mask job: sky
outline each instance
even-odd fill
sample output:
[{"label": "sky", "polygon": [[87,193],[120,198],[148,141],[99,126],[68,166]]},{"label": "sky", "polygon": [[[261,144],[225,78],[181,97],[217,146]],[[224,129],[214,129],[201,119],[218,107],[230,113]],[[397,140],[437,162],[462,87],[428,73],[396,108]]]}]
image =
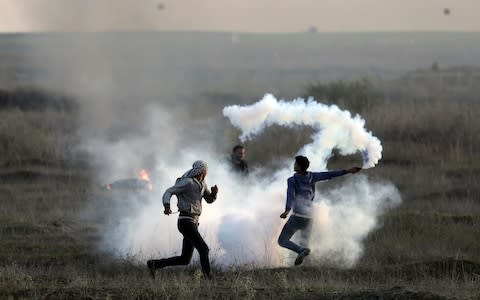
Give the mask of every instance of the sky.
[{"label": "sky", "polygon": [[39,32],[62,31],[205,31],[242,32],[262,33],[267,32],[301,32],[313,28],[320,32],[405,31],[480,31],[480,0],[282,0],[167,0],[163,1],[143,0],[0,0],[0,32]]}]

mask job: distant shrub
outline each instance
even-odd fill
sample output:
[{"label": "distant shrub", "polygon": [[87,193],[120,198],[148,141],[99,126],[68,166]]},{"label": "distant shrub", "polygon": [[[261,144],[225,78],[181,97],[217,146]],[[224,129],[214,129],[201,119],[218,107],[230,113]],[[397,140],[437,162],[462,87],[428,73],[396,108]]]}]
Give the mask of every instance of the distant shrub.
[{"label": "distant shrub", "polygon": [[12,90],[4,90],[0,89],[0,110],[10,109],[14,108],[24,111],[61,111],[70,112],[77,109],[78,105],[72,97],[55,92],[33,87],[28,87],[24,88],[19,88]]},{"label": "distant shrub", "polygon": [[73,160],[73,151],[79,143],[78,128],[78,103],[72,98],[60,93],[38,88],[29,87],[10,90],[0,90],[0,163],[7,165],[27,165],[31,163],[39,164],[46,164],[54,162],[65,162]]},{"label": "distant shrub", "polygon": [[312,97],[326,104],[337,104],[340,108],[349,110],[355,113],[360,113],[370,109],[374,105],[378,103],[380,99],[380,93],[376,91],[371,82],[366,79],[354,80],[356,81],[347,82],[342,80],[325,83],[321,83],[321,82],[313,84],[307,86],[305,98]]}]

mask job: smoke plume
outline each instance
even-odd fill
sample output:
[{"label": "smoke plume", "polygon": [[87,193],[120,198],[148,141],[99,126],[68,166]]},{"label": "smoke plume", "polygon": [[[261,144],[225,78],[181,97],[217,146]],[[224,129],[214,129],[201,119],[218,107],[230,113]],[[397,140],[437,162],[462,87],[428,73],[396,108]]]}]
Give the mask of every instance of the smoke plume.
[{"label": "smoke plume", "polygon": [[230,119],[232,124],[242,130],[241,140],[249,139],[258,134],[266,127],[275,124],[286,126],[304,125],[311,126],[317,130],[312,138],[314,142],[304,146],[300,152],[309,157],[315,158],[313,166],[324,169],[333,148],[338,148],[342,155],[352,154],[358,151],[364,152],[364,168],[369,168],[375,166],[381,158],[382,147],[380,141],[369,132],[364,129],[365,121],[358,115],[352,118],[349,111],[342,111],[336,105],[328,106],[310,99],[306,102],[302,99],[296,99],[290,103],[276,100],[271,94],[267,94],[261,101],[247,107],[232,106],[224,108],[224,114]]},{"label": "smoke plume", "polygon": [[[278,247],[277,238],[285,221],[278,217],[285,207],[286,180],[292,173],[293,159],[283,162],[283,167],[271,172],[261,168],[254,170],[248,178],[241,178],[232,173],[224,156],[208,145],[215,137],[204,134],[202,127],[192,129],[190,145],[183,145],[181,149],[173,147],[171,153],[163,152],[164,157],[158,158],[155,172],[154,189],[144,202],[133,199],[128,200],[131,209],[124,210],[106,230],[102,247],[121,256],[133,258],[141,263],[148,259],[180,254],[182,237],[176,228],[176,215],[164,216],[161,200],[162,192],[174,183],[175,179],[188,169],[195,160],[202,159],[210,163],[207,183],[219,185],[219,195],[217,201],[210,205],[204,204],[204,210],[200,220],[200,230],[211,249],[212,260],[219,267],[235,265],[259,267],[272,267],[292,264],[293,253]],[[313,142],[298,150],[311,158],[313,171],[324,171],[333,148],[338,148],[343,155],[363,151],[367,158],[363,167],[373,167],[381,157],[381,142],[364,129],[364,122],[359,116],[351,117],[349,112],[340,110],[337,106],[326,106],[311,99],[306,102],[300,99],[290,102],[278,101],[271,95],[267,95],[260,101],[247,107],[233,106],[224,108],[224,113],[235,126],[242,129],[241,139],[252,139],[260,134],[263,129],[274,124],[289,126],[308,125],[315,128]],[[376,228],[378,216],[401,202],[399,191],[390,183],[370,182],[366,175],[346,175],[346,179],[340,187],[327,190],[319,189],[315,204],[315,221],[310,246],[313,250],[308,262],[312,264],[323,261],[327,261],[344,266],[353,266],[362,254],[362,243],[367,234]],[[175,207],[176,200],[173,196],[171,207]],[[203,139],[194,139],[195,134]]]},{"label": "smoke plume", "polygon": [[[41,38],[32,49],[41,59],[37,64],[48,70],[51,77],[46,86],[68,91],[78,98],[81,106],[80,131],[82,150],[87,151],[92,162],[95,180],[102,185],[116,179],[136,176],[142,168],[151,171],[153,189],[151,193],[132,194],[94,191],[82,216],[97,221],[102,238],[98,246],[99,250],[121,257],[129,257],[142,264],[148,259],[177,255],[181,252],[182,238],[176,227],[177,215],[164,216],[161,200],[163,192],[199,158],[209,163],[208,185],[219,185],[218,201],[210,205],[205,204],[200,221],[200,230],[211,250],[212,261],[216,266],[243,265],[258,267],[290,265],[294,254],[278,246],[277,239],[285,220],[278,218],[285,206],[286,179],[293,174],[293,157],[276,164],[276,169],[259,167],[252,170],[249,178],[240,178],[230,171],[225,150],[238,142],[225,134],[229,128],[221,114],[222,103],[206,102],[192,107],[198,90],[192,88],[194,80],[184,74],[202,75],[188,51],[183,53],[166,37],[157,41],[146,36],[131,35],[86,35]],[[252,146],[262,138],[261,131],[274,124],[291,127],[308,126],[314,128],[313,141],[297,150],[311,159],[311,171],[324,171],[333,149],[338,149],[342,155],[360,152],[366,158],[363,163],[364,168],[372,167],[380,160],[382,148],[379,140],[366,130],[362,119],[334,106],[327,106],[312,100],[277,101],[269,94],[260,101],[247,107],[231,106],[223,111],[233,125],[242,130],[241,139],[249,139]],[[315,263],[325,260],[348,266],[353,265],[361,257],[364,237],[376,227],[378,216],[401,202],[397,189],[390,183],[371,182],[365,175],[347,175],[334,181],[343,183],[340,188],[327,188],[321,182],[318,187],[315,224],[311,242],[312,253],[305,263]],[[172,197],[172,208],[176,207],[176,198]]]}]

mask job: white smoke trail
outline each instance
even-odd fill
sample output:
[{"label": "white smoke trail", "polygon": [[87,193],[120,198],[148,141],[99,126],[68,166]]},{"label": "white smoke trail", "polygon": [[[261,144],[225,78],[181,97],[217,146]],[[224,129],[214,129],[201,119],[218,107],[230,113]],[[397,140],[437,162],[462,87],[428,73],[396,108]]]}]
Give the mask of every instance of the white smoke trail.
[{"label": "white smoke trail", "polygon": [[370,168],[376,165],[381,158],[382,148],[380,140],[364,129],[365,121],[358,115],[352,118],[350,112],[341,110],[335,105],[329,106],[316,102],[312,98],[305,102],[301,97],[290,102],[278,101],[270,94],[266,94],[263,99],[253,105],[241,107],[235,105],[224,108],[223,112],[225,116],[229,118],[232,124],[242,130],[241,140],[251,139],[255,135],[261,133],[263,129],[274,124],[286,126],[303,125],[312,126],[316,131],[312,137],[314,142],[305,146],[300,152],[308,157],[317,158],[313,166],[317,168],[324,168],[332,150],[337,147],[342,155],[352,154],[360,151],[364,158],[364,168]]},{"label": "white smoke trail", "polygon": [[[364,128],[365,122],[358,114],[352,118],[350,112],[341,110],[335,105],[329,106],[316,102],[311,98],[306,101],[300,98],[289,102],[277,101],[272,94],[267,94],[260,101],[251,105],[242,107],[237,105],[226,107],[223,111],[224,115],[229,118],[232,124],[242,130],[240,140],[252,139],[267,127],[275,124],[286,126],[306,125],[315,128],[312,138],[313,142],[303,147],[299,152],[310,158],[312,169],[322,170],[326,169],[327,162],[334,148],[340,149],[340,154],[345,155],[360,152],[364,161],[363,168],[370,168],[375,166],[381,158],[382,147],[379,139],[374,136]],[[329,191],[327,195],[322,195],[322,201],[317,201],[315,206],[316,214],[315,223],[311,240],[311,247],[314,251],[314,256],[318,258],[327,258],[347,266],[352,266],[362,254],[362,242],[365,237],[376,225],[376,217],[386,209],[398,205],[401,201],[400,195],[395,187],[389,183],[370,183],[364,174],[354,178],[350,178],[345,186],[337,190]],[[288,174],[286,170],[280,170],[277,174]]]},{"label": "white smoke trail", "polygon": [[[279,233],[285,221],[279,217],[285,206],[286,179],[292,175],[291,166],[293,161],[285,161],[282,168],[265,177],[265,170],[254,171],[248,179],[239,178],[229,170],[228,166],[211,147],[200,147],[192,141],[193,146],[184,148],[179,152],[163,155],[173,159],[163,159],[158,164],[155,188],[148,203],[139,205],[137,209],[131,210],[106,232],[104,246],[122,256],[133,257],[144,263],[147,258],[179,255],[181,247],[181,237],[176,228],[176,215],[164,216],[161,198],[163,191],[197,159],[205,160],[210,164],[207,183],[219,185],[219,199],[211,205],[205,205],[200,221],[200,229],[210,247],[212,259],[217,266],[250,265],[257,267],[291,265],[292,252],[280,248],[277,243]],[[323,170],[334,146],[346,154],[367,150],[368,158],[365,167],[372,167],[381,156],[380,141],[363,128],[364,122],[359,116],[352,118],[348,112],[342,111],[335,106],[327,106],[310,100],[305,103],[300,98],[290,103],[276,101],[271,95],[266,95],[260,102],[246,107],[233,106],[225,108],[224,112],[231,120],[233,124],[243,130],[242,138],[252,138],[267,126],[277,124],[290,126],[309,125],[316,129],[312,143],[299,150],[311,158],[313,171]],[[320,190],[315,207],[315,223],[310,246],[313,251],[309,259],[310,264],[321,259],[346,266],[352,266],[362,254],[362,242],[366,235],[377,226],[377,216],[401,202],[397,189],[390,183],[372,183],[363,175],[347,175],[347,180],[343,188],[326,191]],[[175,196],[172,200],[172,208],[176,203]]]}]

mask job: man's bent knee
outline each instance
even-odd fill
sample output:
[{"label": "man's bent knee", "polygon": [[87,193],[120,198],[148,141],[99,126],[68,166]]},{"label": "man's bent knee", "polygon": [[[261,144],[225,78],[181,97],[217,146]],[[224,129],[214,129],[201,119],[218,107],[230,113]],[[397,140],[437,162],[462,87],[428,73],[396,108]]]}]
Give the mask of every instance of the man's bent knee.
[{"label": "man's bent knee", "polygon": [[191,260],[191,256],[187,257],[186,255],[185,257],[181,256],[179,260],[179,264],[182,265],[187,265],[189,264]]}]

